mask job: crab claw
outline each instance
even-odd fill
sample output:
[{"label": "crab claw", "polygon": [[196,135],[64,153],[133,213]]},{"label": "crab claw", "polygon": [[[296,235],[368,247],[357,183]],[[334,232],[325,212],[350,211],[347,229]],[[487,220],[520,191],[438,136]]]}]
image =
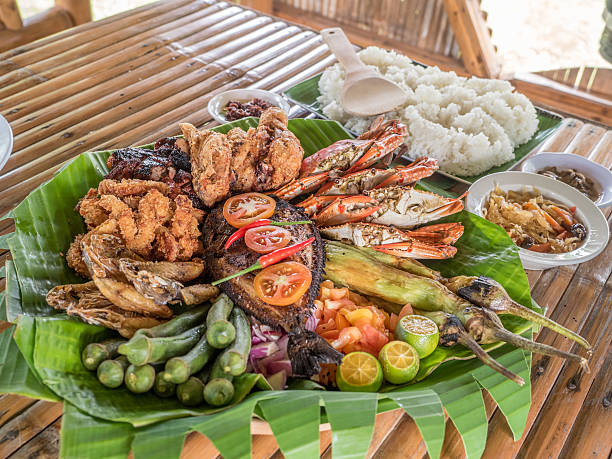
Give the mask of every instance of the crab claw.
[{"label": "crab claw", "polygon": [[394,173],[377,185],[375,188],[381,188],[393,185],[403,185],[415,182],[423,178],[431,176],[438,168],[438,162],[436,159],[426,157],[417,159],[415,162],[403,167],[396,168]]},{"label": "crab claw", "polygon": [[397,119],[385,121],[384,119],[384,115],[379,115],[373,122],[369,130],[358,137],[358,139],[371,139],[378,140],[391,134],[398,134],[407,137],[410,133],[408,127],[404,124],[400,123]]},{"label": "crab claw", "polygon": [[464,231],[464,226],[460,223],[443,223],[441,224],[437,224],[425,226],[411,231],[404,231],[405,234],[420,241],[432,244],[438,243],[441,244],[453,244],[461,237]]},{"label": "crab claw", "polygon": [[367,151],[355,162],[351,166],[346,173],[350,173],[364,169],[372,165],[385,156],[389,154],[402,145],[404,140],[402,135],[398,134],[392,134],[380,140],[375,140]]},{"label": "crab claw", "polygon": [[306,177],[335,169],[342,170],[346,170],[366,152],[374,142],[371,140],[345,139],[336,142],[306,158],[302,162],[299,177]]},{"label": "crab claw", "polygon": [[295,179],[279,189],[270,193],[284,200],[290,200],[302,194],[310,192],[327,181],[331,172],[327,171],[314,175],[308,176],[303,178]]},{"label": "crab claw", "polygon": [[361,194],[363,191],[372,189],[379,183],[394,174],[394,169],[385,169],[369,168],[336,178],[323,185],[314,195],[352,195]]},{"label": "crab claw", "polygon": [[339,197],[349,197],[347,196],[312,196],[297,204],[295,206],[304,208],[304,212],[311,217],[325,208]]},{"label": "crab claw", "polygon": [[356,196],[336,197],[336,199],[323,210],[315,214],[312,218],[319,225],[337,225],[346,223],[359,221],[371,215],[380,209],[378,202],[374,199],[361,195]]},{"label": "crab claw", "polygon": [[444,244],[430,244],[414,240],[410,240],[405,242],[400,242],[374,246],[372,248],[380,252],[381,252],[404,258],[435,259],[440,259],[451,258],[456,254],[457,250],[455,247]]}]

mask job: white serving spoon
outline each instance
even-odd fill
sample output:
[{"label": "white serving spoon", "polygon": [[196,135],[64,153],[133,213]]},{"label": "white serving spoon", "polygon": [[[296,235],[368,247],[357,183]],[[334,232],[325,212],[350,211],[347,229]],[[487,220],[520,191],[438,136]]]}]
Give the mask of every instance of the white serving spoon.
[{"label": "white serving spoon", "polygon": [[407,96],[403,89],[391,81],[385,78],[375,71],[363,64],[355,52],[353,47],[342,30],[336,27],[322,30],[321,34],[323,39],[345,69],[345,78],[341,94],[341,104],[345,111],[355,116],[363,117],[376,115],[391,111],[406,102]]}]

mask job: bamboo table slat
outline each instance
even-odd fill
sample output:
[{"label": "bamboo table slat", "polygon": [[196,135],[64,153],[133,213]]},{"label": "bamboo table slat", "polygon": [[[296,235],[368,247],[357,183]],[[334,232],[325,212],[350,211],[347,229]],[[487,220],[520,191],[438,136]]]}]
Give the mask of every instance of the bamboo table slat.
[{"label": "bamboo table slat", "polygon": [[[318,33],[229,3],[212,0],[172,0],[150,4],[101,21],[90,23],[0,54],[0,113],[9,120],[15,135],[15,149],[0,175],[0,216],[14,207],[33,189],[50,178],[63,164],[84,151],[115,148],[146,143],[164,136],[178,134],[178,121],[188,121],[200,127],[212,121],[205,107],[212,96],[224,90],[246,86],[281,91],[322,71],[334,60]],[[532,405],[523,437],[515,442],[504,418],[486,391],[484,397],[490,425],[484,458],[609,457],[612,447],[612,250],[609,246],[603,254],[585,264],[527,273],[535,300],[547,308],[547,315],[580,333],[595,345],[588,375],[581,373],[575,364],[534,355],[532,370]],[[0,397],[0,457],[57,457],[61,409],[58,403],[42,402],[8,394]],[[379,415],[368,456],[379,458],[424,458],[427,451],[414,422],[399,409]],[[537,150],[578,153],[610,168],[612,164],[612,131],[573,119],[565,119],[560,129]],[[182,457],[218,457],[218,450],[201,434],[191,434],[186,439]],[[273,436],[253,435],[253,458],[282,457]],[[462,441],[449,420],[442,455],[446,458],[464,458]],[[577,350],[570,341],[544,329],[536,340],[567,350]],[[321,432],[321,457],[331,457],[331,432]],[[0,235],[13,230],[11,221],[0,221]],[[293,106],[291,116],[305,115],[299,108]],[[0,265],[10,254],[0,250]]]}]

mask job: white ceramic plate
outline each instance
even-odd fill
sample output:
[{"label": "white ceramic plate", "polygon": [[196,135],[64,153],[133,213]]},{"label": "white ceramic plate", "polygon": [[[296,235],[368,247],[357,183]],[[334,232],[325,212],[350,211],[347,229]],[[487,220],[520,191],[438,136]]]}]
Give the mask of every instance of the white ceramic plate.
[{"label": "white ceramic plate", "polygon": [[12,151],[13,143],[13,138],[12,131],[8,122],[4,117],[0,116],[0,171],[1,171],[8,159]]},{"label": "white ceramic plate", "polygon": [[229,101],[235,100],[242,102],[247,102],[255,98],[258,98],[266,101],[273,105],[283,109],[288,115],[290,108],[289,103],[280,95],[268,91],[257,89],[237,89],[223,92],[218,94],[211,99],[208,104],[208,110],[211,116],[219,123],[228,123],[222,111]]},{"label": "white ceramic plate", "polygon": [[535,186],[542,195],[551,200],[556,201],[569,207],[576,206],[576,216],[585,226],[587,230],[587,236],[582,245],[572,252],[557,254],[539,253],[519,248],[519,255],[525,269],[540,270],[565,265],[583,263],[593,258],[603,251],[609,241],[609,228],[605,217],[593,202],[577,190],[562,182],[543,176],[525,172],[512,171],[492,174],[478,180],[470,187],[466,201],[466,210],[483,217],[483,206],[491,191],[498,185],[504,191],[514,190],[518,191],[526,187],[530,192]]},{"label": "white ceramic plate", "polygon": [[581,173],[597,182],[601,188],[601,196],[595,203],[598,207],[603,208],[612,205],[612,172],[608,169],[579,155],[563,153],[542,152],[535,155],[528,159],[522,164],[521,169],[524,172],[536,173],[546,167],[571,168]]}]

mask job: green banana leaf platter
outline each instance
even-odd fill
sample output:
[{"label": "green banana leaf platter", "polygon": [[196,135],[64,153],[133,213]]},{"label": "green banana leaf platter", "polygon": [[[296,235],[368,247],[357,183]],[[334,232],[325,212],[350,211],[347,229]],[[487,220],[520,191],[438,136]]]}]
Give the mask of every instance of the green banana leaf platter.
[{"label": "green banana leaf platter", "polygon": [[[507,162],[499,166],[494,167],[478,175],[466,176],[457,176],[439,171],[437,175],[442,175],[453,180],[469,184],[473,183],[480,178],[487,175],[498,172],[506,171],[516,166],[519,162],[559,128],[562,120],[561,116],[553,112],[536,107],[537,114],[539,122],[537,130],[529,141],[515,148],[514,152],[514,158]],[[322,74],[318,74],[290,88],[284,92],[284,95],[296,104],[324,119],[327,119],[323,112],[318,100],[320,95],[319,86],[319,81]],[[423,65],[416,62],[414,63],[418,65]],[[451,184],[454,182],[446,182]]]},{"label": "green banana leaf platter", "polygon": [[[310,381],[292,380],[285,391],[260,390],[266,386],[258,375],[246,374],[236,382],[236,394],[231,405],[221,410],[206,406],[187,408],[172,400],[158,398],[152,394],[133,395],[124,389],[106,389],[81,365],[80,352],[87,343],[99,340],[110,334],[109,330],[84,323],[50,308],[45,301],[46,292],[55,285],[82,281],[68,267],[63,256],[75,235],[84,231],[84,223],[73,207],[91,187],[95,187],[108,171],[105,164],[110,151],[83,153],[63,167],[50,181],[40,186],[4,218],[14,218],[16,231],[0,238],[0,247],[10,249],[12,258],[1,272],[6,278],[6,289],[0,302],[0,318],[14,324],[0,334],[0,393],[14,393],[45,400],[63,401],[60,455],[66,458],[123,458],[132,450],[135,458],[178,458],[187,432],[198,431],[207,436],[225,458],[249,458],[251,454],[251,425],[253,418],[267,422],[285,456],[289,458],[319,457],[319,424],[329,423],[333,432],[332,449],[334,458],[366,457],[377,413],[400,408],[415,420],[432,458],[439,457],[444,437],[446,412],[462,437],[467,456],[477,459],[484,451],[488,428],[482,389],[488,391],[506,418],[515,438],[522,436],[530,405],[530,354],[506,345],[489,345],[487,350],[503,365],[523,378],[526,383],[521,387],[480,363],[465,348],[439,348],[423,362],[415,383],[403,386],[386,386],[378,393],[349,393],[327,390]],[[486,275],[500,281],[514,300],[528,307],[537,309],[530,296],[529,285],[515,246],[503,230],[481,218],[464,211],[446,219],[463,222],[466,231],[457,244],[458,252],[453,259],[428,263],[444,275]],[[308,155],[336,141],[350,137],[337,122],[323,120],[296,119],[289,121],[289,129],[295,133]],[[502,318],[508,330],[530,336],[531,332],[529,323],[508,316]],[[245,128],[257,125],[257,119],[249,118],[214,128],[224,133],[236,125]]]}]

